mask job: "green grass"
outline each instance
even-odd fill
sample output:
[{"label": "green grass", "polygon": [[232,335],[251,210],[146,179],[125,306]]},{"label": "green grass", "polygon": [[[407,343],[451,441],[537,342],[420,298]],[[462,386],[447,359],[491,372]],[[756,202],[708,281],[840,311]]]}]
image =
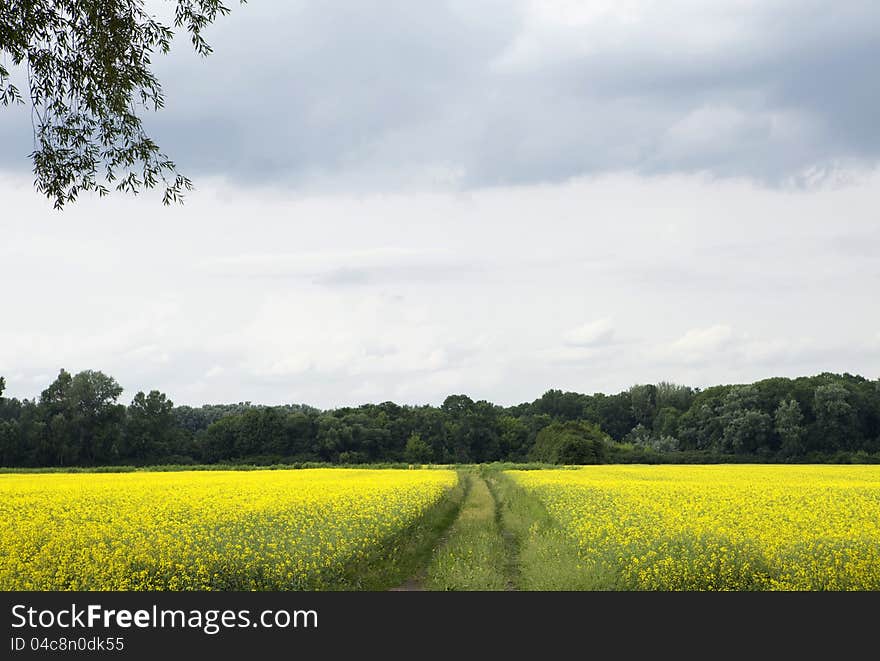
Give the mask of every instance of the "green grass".
[{"label": "green grass", "polygon": [[425,588],[433,590],[460,591],[484,591],[509,589],[509,578],[507,572],[507,551],[496,516],[495,501],[483,476],[477,470],[465,474],[470,483],[458,517],[451,527],[447,540],[436,550],[427,570]]},{"label": "green grass", "polygon": [[499,517],[502,528],[507,531],[511,539],[515,561],[514,585],[516,589],[549,591],[564,590],[589,590],[608,589],[613,582],[613,577],[600,570],[590,569],[580,555],[577,543],[549,514],[539,501],[513,482],[511,478],[501,472],[491,472],[487,478],[499,504]]},{"label": "green grass", "polygon": [[589,590],[608,589],[613,585],[614,577],[596,569],[594,563],[586,563],[580,555],[577,543],[549,514],[540,501],[517,485],[496,466],[483,466],[463,473],[469,483],[458,517],[450,528],[447,540],[437,548],[427,569],[425,587],[432,590]]},{"label": "green grass", "polygon": [[458,484],[443,496],[440,501],[413,524],[400,530],[378,547],[373,554],[359,562],[347,565],[346,570],[333,585],[332,590],[384,591],[399,585],[415,574],[428,563],[444,532],[449,528],[460,512],[467,488],[467,476],[460,472]]}]

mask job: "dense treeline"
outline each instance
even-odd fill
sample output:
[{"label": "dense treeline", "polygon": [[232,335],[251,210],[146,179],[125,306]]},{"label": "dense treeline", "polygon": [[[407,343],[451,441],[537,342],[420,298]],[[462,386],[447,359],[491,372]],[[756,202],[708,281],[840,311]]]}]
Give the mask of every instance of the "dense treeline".
[{"label": "dense treeline", "polygon": [[702,390],[669,383],[636,386],[615,395],[549,391],[535,401],[507,408],[453,394],[439,406],[402,406],[389,402],[324,411],[304,405],[264,406],[245,403],[196,407],[176,406],[160,391],[138,392],[127,407],[119,402],[122,390],[114,378],[93,370],[72,375],[63,370],[37,400],[2,398],[5,383],[0,377],[0,467],[176,464],[236,462],[261,463],[478,462],[535,460],[556,463],[694,461],[880,461],[880,382],[848,374],[824,374],[793,379],[773,378],[746,385],[716,386]]}]

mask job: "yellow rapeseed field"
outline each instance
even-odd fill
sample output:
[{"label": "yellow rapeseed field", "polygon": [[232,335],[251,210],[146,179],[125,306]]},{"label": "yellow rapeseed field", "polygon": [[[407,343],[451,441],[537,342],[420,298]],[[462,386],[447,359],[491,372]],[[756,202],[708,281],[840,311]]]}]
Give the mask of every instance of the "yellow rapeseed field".
[{"label": "yellow rapeseed field", "polygon": [[0,474],[0,590],[188,590],[317,589],[332,587],[349,565],[376,552],[384,541],[419,517],[457,482],[454,470],[371,470],[317,469],[309,470],[185,472],[101,474]]},{"label": "yellow rapeseed field", "polygon": [[572,470],[511,471],[512,478],[544,503],[552,517],[577,540],[581,565],[578,570],[590,575],[596,588],[635,590],[880,590],[880,466],[598,466]]}]

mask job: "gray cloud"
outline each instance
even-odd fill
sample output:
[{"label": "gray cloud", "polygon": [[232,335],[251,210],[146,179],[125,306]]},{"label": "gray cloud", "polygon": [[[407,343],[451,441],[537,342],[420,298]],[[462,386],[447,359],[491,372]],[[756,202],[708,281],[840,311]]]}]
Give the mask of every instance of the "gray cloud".
[{"label": "gray cloud", "polygon": [[[584,174],[631,170],[649,174],[704,171],[716,176],[748,176],[767,183],[810,181],[844,167],[876,164],[880,151],[876,120],[880,110],[880,81],[873,70],[880,59],[880,5],[866,0],[835,4],[798,0],[775,3],[574,3],[561,0],[420,3],[397,1],[354,3],[331,0],[321,2],[255,3],[239,8],[208,31],[216,54],[202,61],[180,40],[170,58],[157,58],[157,69],[166,89],[168,109],[146,118],[151,131],[184,170],[196,176],[219,175],[247,182],[273,181],[302,190],[393,190],[433,188],[464,188],[561,181]],[[1,166],[26,170],[30,143],[27,113],[5,110],[0,116]]]}]

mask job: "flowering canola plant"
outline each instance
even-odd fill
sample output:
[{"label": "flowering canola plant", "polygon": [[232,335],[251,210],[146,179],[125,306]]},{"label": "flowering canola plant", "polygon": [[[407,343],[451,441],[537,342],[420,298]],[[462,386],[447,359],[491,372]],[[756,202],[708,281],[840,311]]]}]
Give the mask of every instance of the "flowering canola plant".
[{"label": "flowering canola plant", "polygon": [[307,470],[148,472],[109,474],[0,474],[0,590],[284,590],[333,588],[352,564],[372,557],[391,539],[432,507],[457,480],[454,470],[380,470],[312,469]]},{"label": "flowering canola plant", "polygon": [[880,466],[789,466],[715,465],[711,466],[593,466],[570,470],[510,471],[513,480],[543,502],[551,516],[577,541],[583,571],[592,574],[597,588],[632,590],[880,590]]}]

